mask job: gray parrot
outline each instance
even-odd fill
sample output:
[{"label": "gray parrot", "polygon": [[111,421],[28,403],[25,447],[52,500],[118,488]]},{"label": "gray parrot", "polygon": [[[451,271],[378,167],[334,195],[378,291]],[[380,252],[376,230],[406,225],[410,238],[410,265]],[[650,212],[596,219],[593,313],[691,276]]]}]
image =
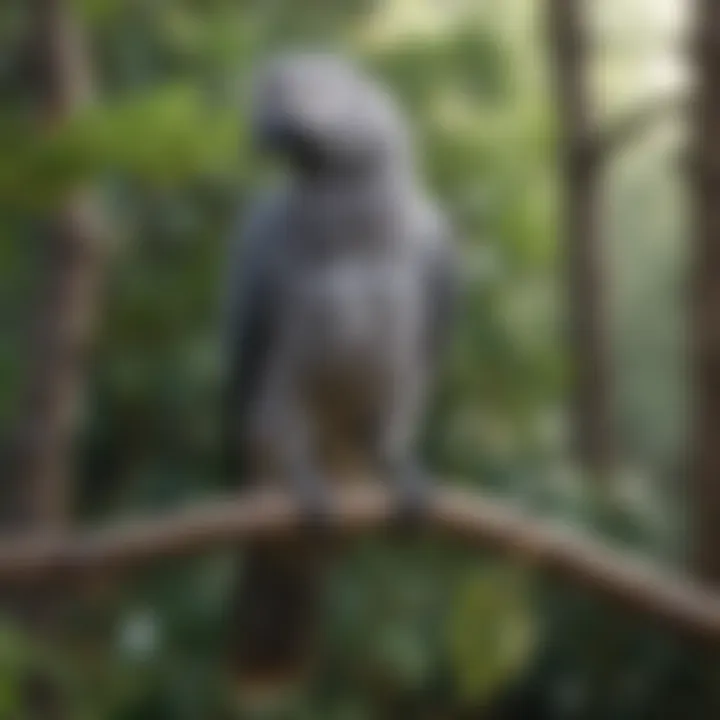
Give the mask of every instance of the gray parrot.
[{"label": "gray parrot", "polygon": [[[235,482],[276,481],[289,484],[313,524],[321,521],[327,508],[326,483],[352,477],[385,477],[397,491],[399,513],[412,518],[421,512],[431,487],[417,463],[415,446],[429,391],[449,335],[456,282],[454,252],[448,224],[419,181],[409,131],[396,103],[382,86],[348,60],[328,54],[305,52],[277,57],[261,71],[252,105],[251,128],[259,146],[282,159],[289,172],[282,185],[266,191],[245,214],[232,238],[227,289],[224,412],[225,453]],[[273,687],[298,677],[314,654],[324,564],[316,542],[311,540],[291,545],[260,541],[247,548],[231,605],[228,637],[233,675],[241,687]]]}]

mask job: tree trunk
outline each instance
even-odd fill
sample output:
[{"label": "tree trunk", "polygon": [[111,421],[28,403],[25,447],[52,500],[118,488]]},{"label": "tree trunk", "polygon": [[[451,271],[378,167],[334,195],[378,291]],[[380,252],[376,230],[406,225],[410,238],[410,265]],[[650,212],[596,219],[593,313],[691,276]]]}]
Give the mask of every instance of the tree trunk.
[{"label": "tree trunk", "polygon": [[11,481],[15,497],[9,508],[13,515],[7,521],[14,526],[35,526],[44,531],[61,530],[71,514],[71,484],[73,440],[78,408],[81,398],[86,356],[97,298],[101,251],[97,244],[95,209],[92,197],[85,191],[73,195],[51,218],[36,308],[28,367],[27,393],[19,421],[16,463]]},{"label": "tree trunk", "polygon": [[[35,525],[44,530],[60,529],[68,518],[71,502],[70,480],[73,437],[84,377],[86,353],[91,336],[102,265],[101,235],[94,201],[88,190],[80,189],[73,192],[47,220],[47,247],[41,271],[29,352],[26,395],[19,420],[14,468],[6,490],[5,521],[17,525]],[[34,29],[31,41],[41,62],[38,80],[42,118],[49,134],[90,101],[90,63],[79,25],[68,0],[34,0]]]},{"label": "tree trunk", "polygon": [[559,150],[563,189],[562,230],[564,250],[567,264],[568,330],[572,369],[572,405],[571,420],[575,452],[584,469],[600,480],[607,478],[614,464],[611,412],[611,374],[608,350],[603,279],[603,258],[600,243],[600,206],[602,149],[597,129],[592,119],[587,78],[587,43],[580,0],[548,0],[548,28],[560,130]]},{"label": "tree trunk", "polygon": [[[75,188],[46,219],[46,241],[32,322],[24,401],[20,409],[11,473],[4,478],[3,504],[0,522],[6,530],[20,528],[40,533],[60,532],[71,516],[73,440],[85,373],[85,360],[92,332],[103,263],[102,236],[91,191]],[[53,133],[90,101],[91,82],[90,61],[72,0],[33,0],[33,27],[29,40],[38,61],[36,81],[40,119],[47,133]],[[51,585],[42,593],[25,594],[3,587],[0,601],[16,620],[45,645],[60,651],[67,603],[62,587]],[[22,717],[35,720],[70,720],[71,712],[58,679],[50,676],[41,668],[32,668],[22,679]]]},{"label": "tree trunk", "polygon": [[715,0],[696,0],[694,49],[697,71],[697,89],[693,118],[693,143],[691,176],[694,234],[690,294],[690,359],[692,411],[691,415],[689,496],[692,508],[691,533],[693,563],[700,576],[713,583],[720,583],[720,4]]}]

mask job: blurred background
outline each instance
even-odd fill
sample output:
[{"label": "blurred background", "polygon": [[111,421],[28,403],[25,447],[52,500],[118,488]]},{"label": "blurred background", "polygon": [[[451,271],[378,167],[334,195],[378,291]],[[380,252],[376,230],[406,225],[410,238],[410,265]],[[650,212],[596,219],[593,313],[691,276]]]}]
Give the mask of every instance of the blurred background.
[{"label": "blurred background", "polygon": [[[718,263],[712,211],[720,197],[701,160],[720,144],[720,84],[720,15],[710,2],[669,0],[116,0],[2,0],[0,14],[0,515],[5,531],[60,532],[72,522],[100,522],[199,501],[220,491],[218,313],[230,220],[268,172],[247,141],[245,91],[250,70],[276,49],[324,46],[358,57],[388,82],[407,109],[420,143],[423,174],[456,223],[467,279],[457,337],[428,425],[423,454],[437,475],[474,487],[668,565],[685,565],[708,582],[720,582],[720,452],[711,450],[720,424],[720,349],[712,331],[720,308],[712,290]],[[401,719],[707,719],[720,717],[720,663],[665,628],[509,562],[436,542],[396,543],[377,538],[350,545],[329,590],[324,670],[278,711],[278,717],[330,720]],[[220,669],[231,556],[219,552],[118,577],[103,576],[70,602],[60,586],[30,598],[0,587],[0,719],[215,720],[243,717]],[[694,78],[698,77],[699,113],[686,112]],[[691,24],[708,36],[690,53]]]}]

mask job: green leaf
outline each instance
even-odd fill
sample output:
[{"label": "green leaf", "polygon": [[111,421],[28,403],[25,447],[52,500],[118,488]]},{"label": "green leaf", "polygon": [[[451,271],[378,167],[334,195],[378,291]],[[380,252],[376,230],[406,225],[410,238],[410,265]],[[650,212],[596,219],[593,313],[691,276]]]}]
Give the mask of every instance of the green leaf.
[{"label": "green leaf", "polygon": [[481,703],[522,670],[535,647],[537,635],[536,621],[530,602],[530,589],[527,575],[520,570],[495,564],[466,578],[458,589],[452,606],[447,629],[450,653],[459,694],[466,701]]}]

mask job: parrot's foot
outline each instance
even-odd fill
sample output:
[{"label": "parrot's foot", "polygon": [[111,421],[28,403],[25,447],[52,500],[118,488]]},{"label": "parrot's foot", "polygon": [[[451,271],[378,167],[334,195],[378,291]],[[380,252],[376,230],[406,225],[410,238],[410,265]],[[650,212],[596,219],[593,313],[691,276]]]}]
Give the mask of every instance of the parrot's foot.
[{"label": "parrot's foot", "polygon": [[433,484],[429,476],[421,469],[413,464],[396,471],[393,480],[396,493],[396,521],[400,528],[414,529],[423,524],[428,514],[433,498]]},{"label": "parrot's foot", "polygon": [[330,529],[332,522],[332,517],[330,496],[322,479],[316,475],[299,477],[295,485],[295,495],[301,511],[301,522],[303,529],[312,534],[322,534]]}]

